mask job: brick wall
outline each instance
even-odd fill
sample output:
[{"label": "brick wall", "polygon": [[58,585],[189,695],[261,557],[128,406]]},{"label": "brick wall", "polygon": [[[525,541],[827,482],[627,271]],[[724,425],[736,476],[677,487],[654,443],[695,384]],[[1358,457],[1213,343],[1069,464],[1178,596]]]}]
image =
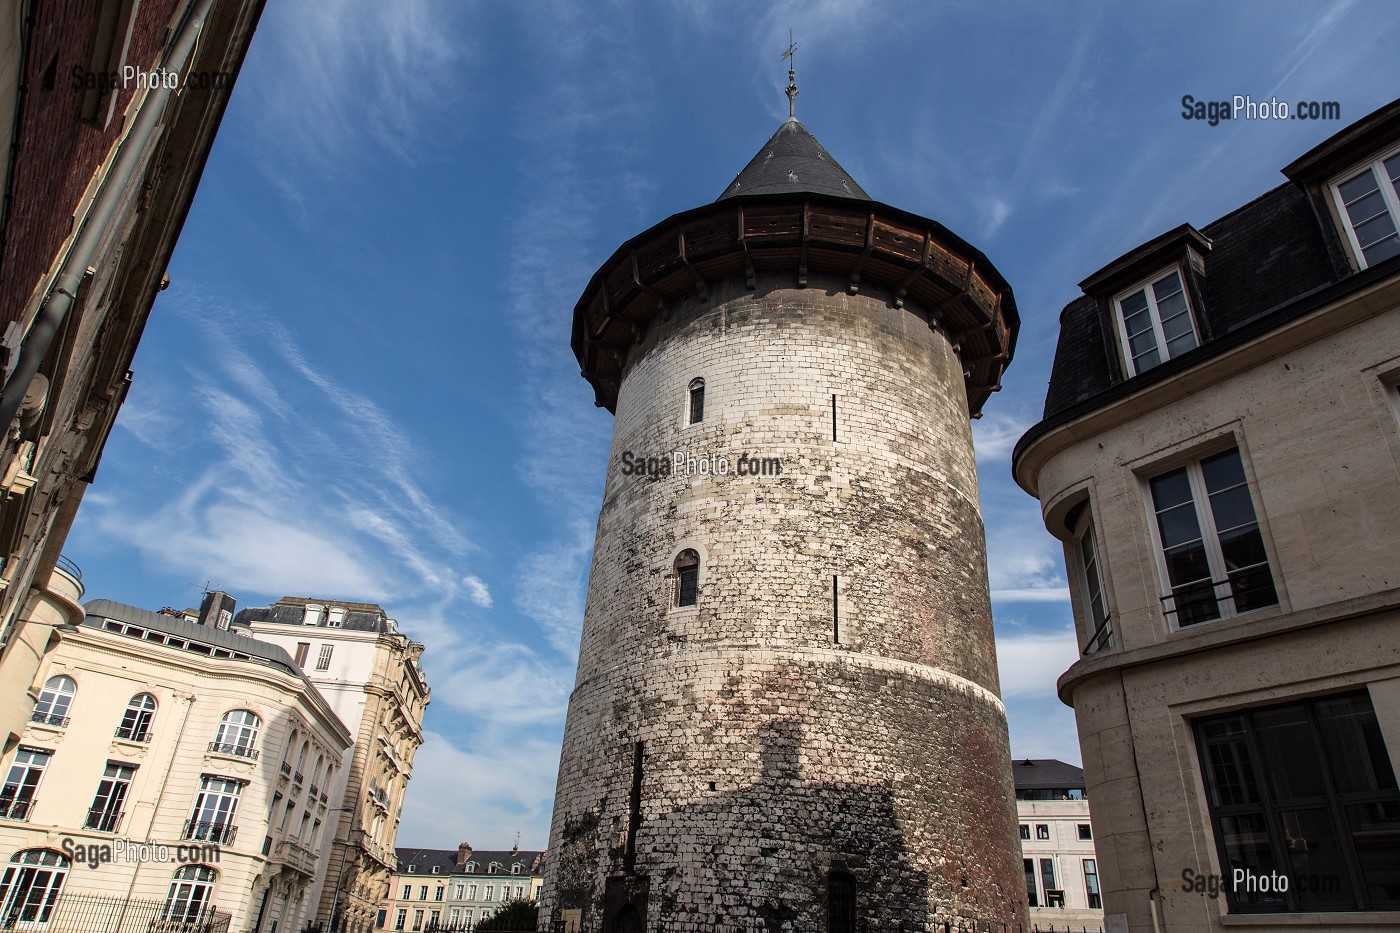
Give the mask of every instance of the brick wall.
[{"label": "brick wall", "polygon": [[[73,229],[73,215],[94,174],[123,130],[122,113],[136,90],[120,90],[114,117],[105,130],[79,120],[84,91],[73,87],[73,68],[89,68],[101,0],[42,0],[31,5],[35,19],[23,80],[27,90],[15,161],[13,201],[5,235],[5,253],[0,258],[0,331],[23,315],[35,288],[52,265],[55,255]],[[180,0],[142,0],[126,60],[149,70],[159,61],[170,22]]]}]

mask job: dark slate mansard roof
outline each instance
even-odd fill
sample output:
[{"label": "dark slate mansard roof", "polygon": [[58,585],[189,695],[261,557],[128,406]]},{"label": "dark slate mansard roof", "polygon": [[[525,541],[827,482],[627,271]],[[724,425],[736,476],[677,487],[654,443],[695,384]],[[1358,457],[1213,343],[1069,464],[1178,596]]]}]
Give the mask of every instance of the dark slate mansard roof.
[{"label": "dark slate mansard roof", "polygon": [[1055,759],[1024,759],[1012,762],[1015,790],[1068,789],[1085,789],[1085,784],[1083,768]]},{"label": "dark slate mansard roof", "polygon": [[[300,626],[304,624],[304,609],[308,599],[298,602],[280,602],[267,607],[249,607],[238,612],[232,621],[235,626],[245,627],[254,622],[270,622]],[[320,605],[344,606],[346,611],[343,621],[336,628],[357,631],[390,632],[394,630],[386,622],[382,610],[365,608],[351,608],[355,605],[369,605],[331,602]]]},{"label": "dark slate mansard roof", "polygon": [[871,200],[866,193],[822,146],[802,124],[790,118],[772,136],[717,200],[724,200],[732,197],[771,194],[812,193],[861,200]]},{"label": "dark slate mansard roof", "polygon": [[[1196,309],[1206,353],[1211,342],[1303,295],[1339,280],[1307,194],[1291,183],[1286,183],[1200,230],[1213,244],[1205,256],[1204,308]],[[1043,415],[1047,419],[1109,389],[1115,383],[1110,362],[1117,336],[1106,332],[1096,299],[1085,295],[1068,304],[1061,313],[1061,326]],[[1192,361],[1197,350],[1176,359]]]},{"label": "dark slate mansard roof", "polygon": [[[399,873],[408,873],[411,865],[413,874],[431,876],[433,866],[439,867],[438,877],[458,872],[456,861],[458,854],[458,849],[395,848]],[[503,869],[496,875],[511,875],[510,867],[517,862],[522,865],[522,875],[528,875],[538,870],[545,854],[539,850],[498,851],[474,850],[467,854],[467,861],[476,863],[478,869],[474,874],[486,874],[491,862],[499,863]]]},{"label": "dark slate mansard roof", "polygon": [[180,638],[188,642],[195,642],[226,649],[232,652],[268,663],[298,677],[303,678],[301,669],[282,647],[230,630],[224,630],[105,599],[94,599],[86,602],[84,624],[102,630],[105,620],[110,619]]},{"label": "dark slate mansard roof", "polygon": [[[1203,252],[1202,306],[1193,308],[1203,342],[1195,349],[1128,379],[1117,372],[1117,334],[1104,332],[1112,325],[1093,294],[1071,301],[1061,312],[1060,330],[1042,421],[1021,438],[1012,461],[1038,436],[1111,400],[1171,376],[1207,358],[1400,270],[1400,257],[1393,257],[1355,273],[1341,251],[1341,236],[1328,213],[1309,196],[1325,187],[1326,180],[1357,160],[1358,155],[1388,149],[1400,135],[1400,102],[1398,98],[1340,131],[1282,169],[1289,181],[1201,229],[1211,247]],[[1126,254],[1124,259],[1152,244],[1146,244]]]}]

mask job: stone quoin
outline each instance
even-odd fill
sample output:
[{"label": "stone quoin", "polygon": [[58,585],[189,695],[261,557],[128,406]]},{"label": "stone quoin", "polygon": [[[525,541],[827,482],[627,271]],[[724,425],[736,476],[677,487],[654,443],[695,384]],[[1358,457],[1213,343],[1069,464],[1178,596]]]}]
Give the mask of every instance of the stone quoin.
[{"label": "stone quoin", "polygon": [[[799,122],[788,120],[716,202],[669,218],[623,245],[594,276],[575,309],[573,347],[599,404],[616,417],[589,585],[576,683],[569,706],[542,898],[542,929],[681,931],[931,930],[949,921],[1026,924],[1005,715],[999,688],[969,415],[977,416],[1012,356],[1019,321],[1011,289],[985,257],[939,224],[871,200]],[[678,450],[698,458],[758,452],[781,463],[781,471],[657,471],[641,482],[618,467],[624,455],[665,457]]]}]

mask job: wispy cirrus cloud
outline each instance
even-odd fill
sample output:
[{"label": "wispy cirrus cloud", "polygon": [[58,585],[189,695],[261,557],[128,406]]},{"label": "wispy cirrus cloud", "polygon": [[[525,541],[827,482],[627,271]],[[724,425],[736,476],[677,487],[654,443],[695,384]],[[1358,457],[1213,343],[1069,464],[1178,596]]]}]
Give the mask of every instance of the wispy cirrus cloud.
[{"label": "wispy cirrus cloud", "polygon": [[[432,114],[446,108],[464,83],[462,73],[473,50],[462,41],[471,31],[457,27],[471,7],[442,0],[288,0],[268,6],[254,51],[254,67],[248,68],[247,83],[255,96],[265,143],[274,151],[326,167],[343,164],[347,149],[367,146],[384,150],[404,161],[412,161],[421,134]],[[269,164],[269,178],[284,178],[282,167]]]}]

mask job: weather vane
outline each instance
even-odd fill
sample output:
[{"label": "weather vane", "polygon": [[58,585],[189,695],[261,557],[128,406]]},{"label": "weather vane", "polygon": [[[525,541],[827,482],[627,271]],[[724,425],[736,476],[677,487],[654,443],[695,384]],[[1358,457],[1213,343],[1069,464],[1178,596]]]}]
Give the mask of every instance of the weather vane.
[{"label": "weather vane", "polygon": [[789,119],[795,122],[795,101],[798,94],[798,90],[795,80],[795,43],[792,38],[792,32],[790,28],[790,44],[781,57],[780,61],[785,60],[789,62],[789,84],[785,91],[789,101],[790,112]]}]

